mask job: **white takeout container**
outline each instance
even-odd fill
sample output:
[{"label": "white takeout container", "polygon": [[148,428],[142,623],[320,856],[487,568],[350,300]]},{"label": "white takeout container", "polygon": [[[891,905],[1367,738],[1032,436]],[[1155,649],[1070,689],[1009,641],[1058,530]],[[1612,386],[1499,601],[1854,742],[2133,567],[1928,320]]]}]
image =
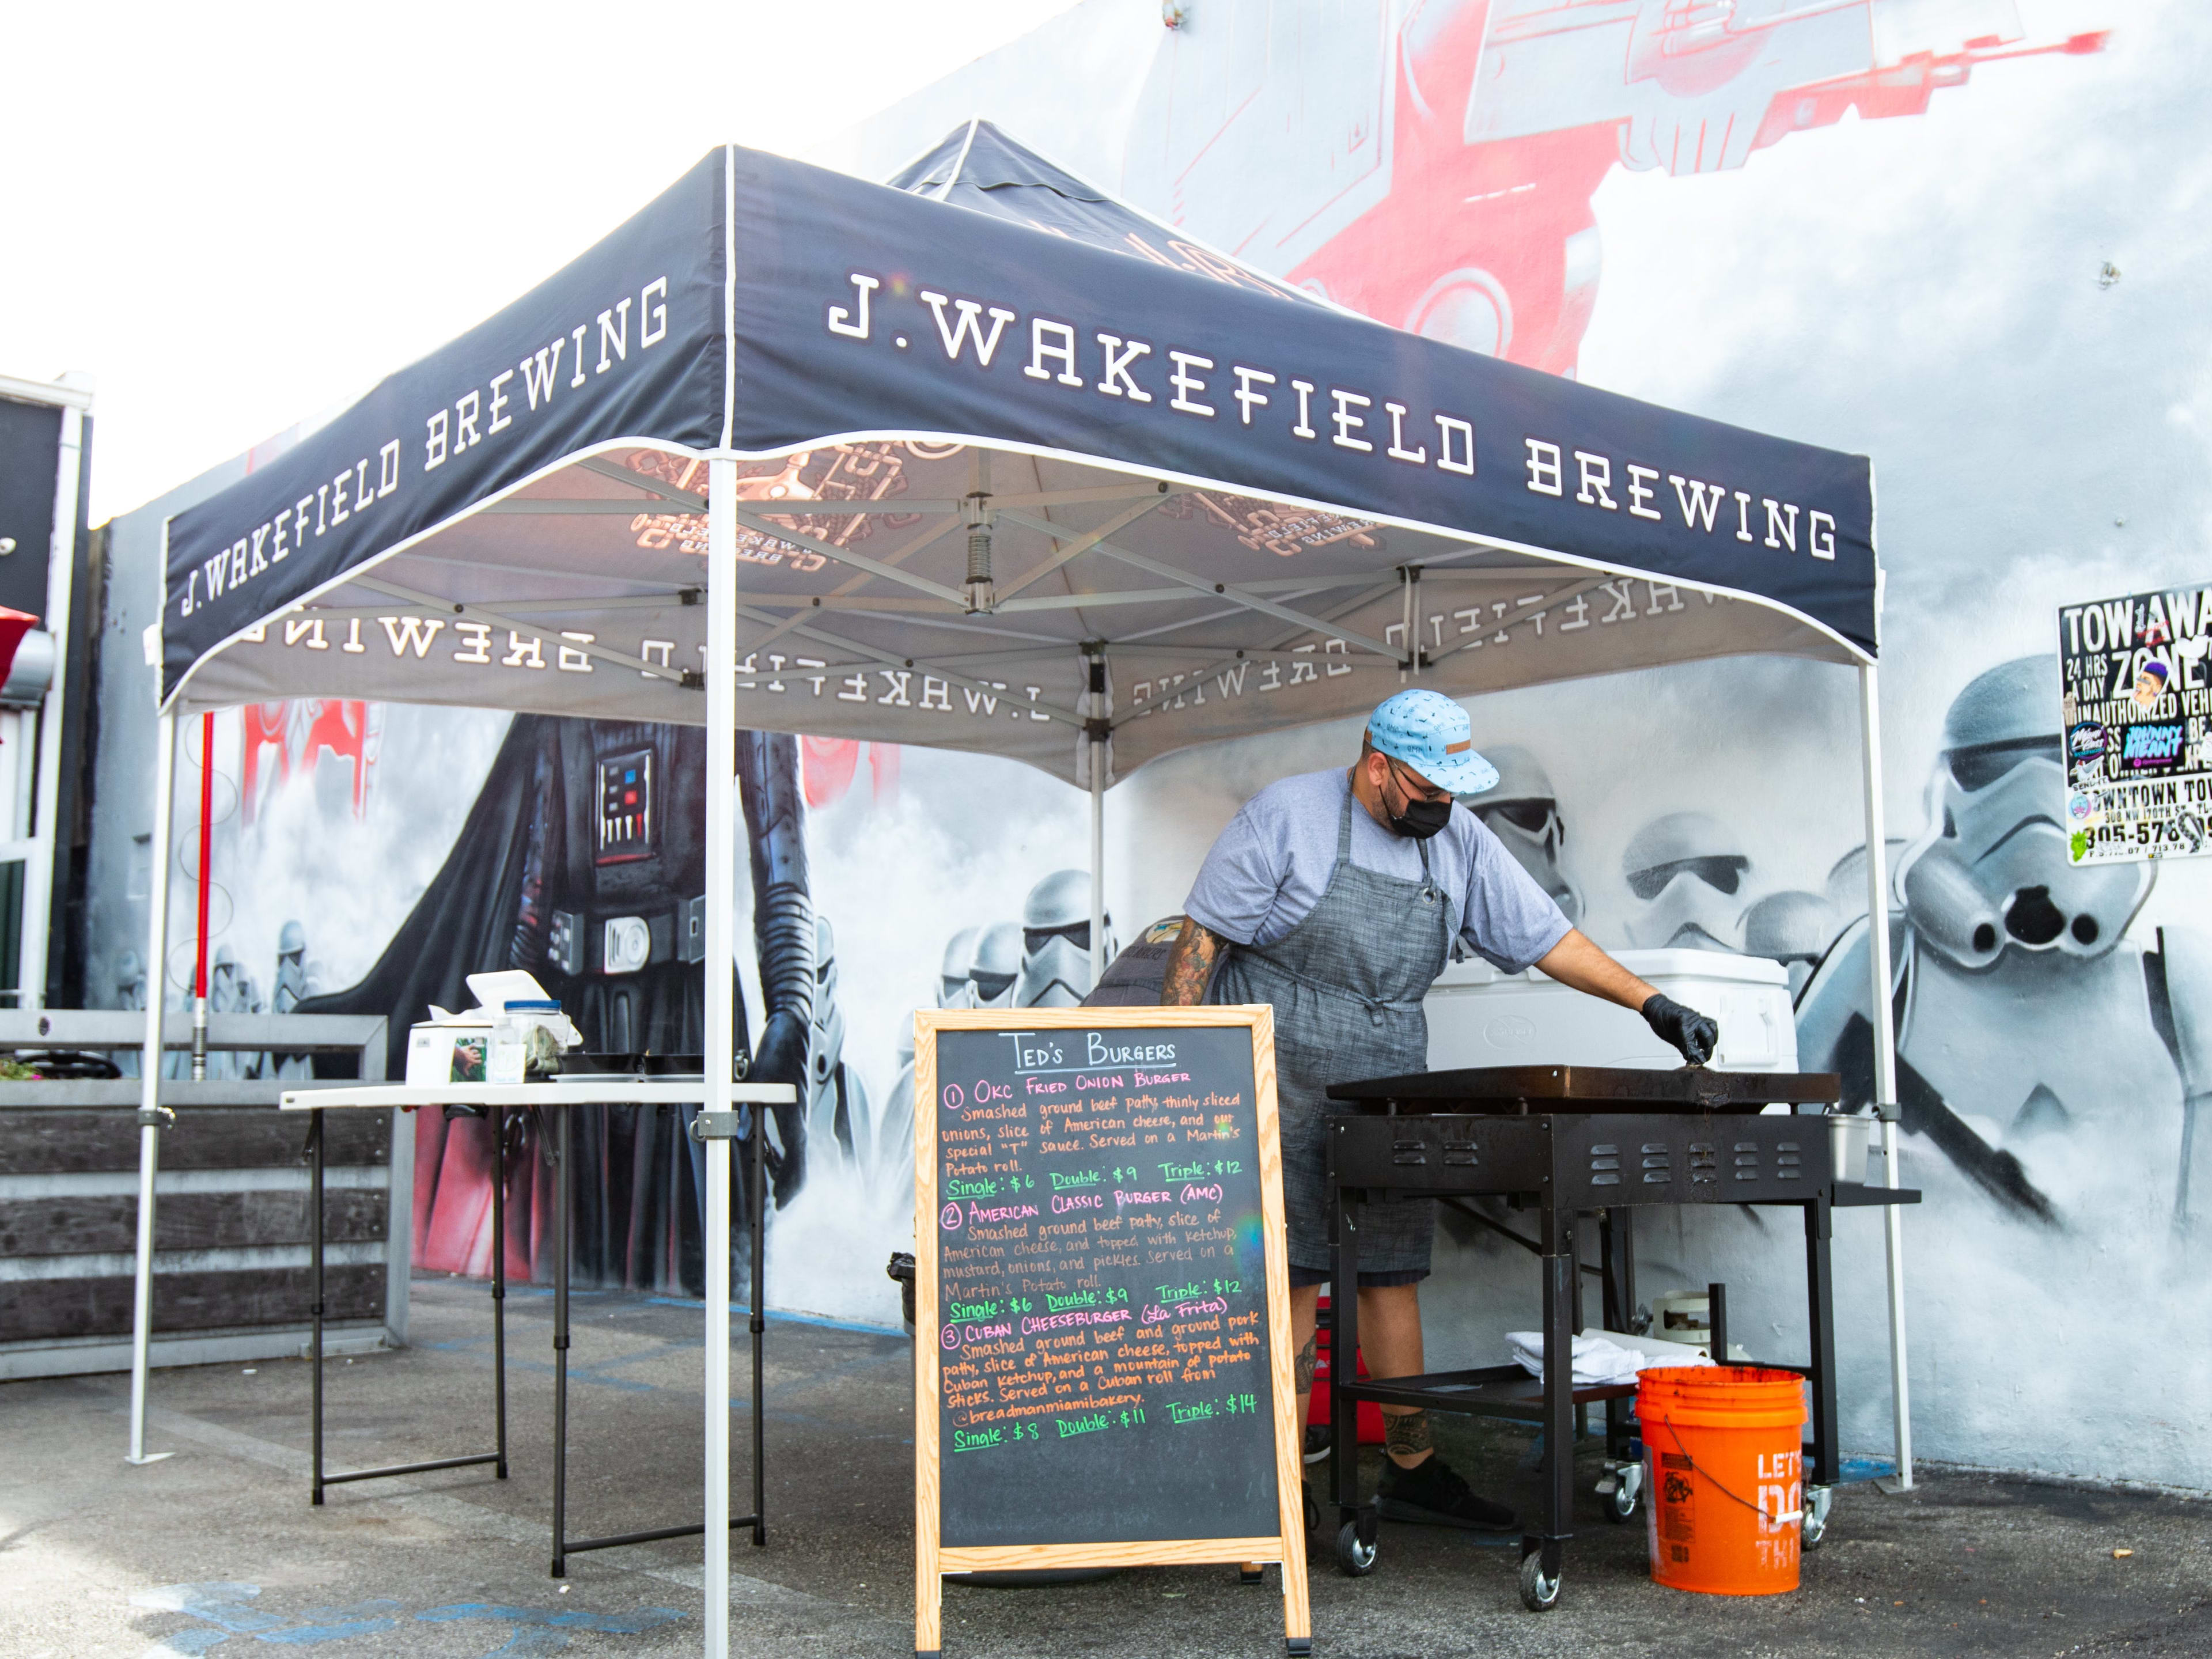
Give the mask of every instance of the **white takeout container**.
[{"label": "white takeout container", "polygon": [[432,1005],[429,1018],[410,1026],[405,1080],[410,1086],[522,1081],[526,1039],[532,1026],[542,1025],[552,1031],[566,1048],[580,1046],[581,1034],[564,1013],[548,1011],[507,1012],[507,1002],[550,1000],[532,975],[520,969],[470,975],[465,982],[480,1006],[459,1014]]}]

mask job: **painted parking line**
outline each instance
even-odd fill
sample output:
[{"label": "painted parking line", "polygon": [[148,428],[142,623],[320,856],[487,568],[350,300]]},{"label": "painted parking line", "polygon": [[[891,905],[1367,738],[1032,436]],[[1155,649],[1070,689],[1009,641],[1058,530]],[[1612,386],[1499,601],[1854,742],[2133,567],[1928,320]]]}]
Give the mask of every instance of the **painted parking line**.
[{"label": "painted parking line", "polygon": [[[253,1605],[263,1593],[259,1585],[234,1580],[167,1585],[131,1595],[131,1605],[155,1611],[176,1613],[204,1621],[198,1627],[173,1632],[148,1650],[144,1659],[173,1659],[173,1656],[198,1656],[236,1638],[287,1646],[313,1646],[393,1630],[406,1615],[402,1601],[384,1597],[341,1607],[312,1607],[286,1615]],[[688,1617],[681,1610],[656,1607],[618,1613],[600,1613],[574,1606],[538,1607],[465,1601],[434,1607],[411,1614],[416,1623],[473,1621],[504,1627],[508,1640],[491,1652],[502,1655],[535,1655],[561,1651],[576,1631],[613,1635],[641,1634]]]},{"label": "painted parking line", "polygon": [[148,1659],[170,1659],[170,1656],[198,1656],[236,1636],[283,1645],[314,1645],[394,1629],[401,1602],[382,1598],[340,1607],[317,1607],[287,1615],[252,1605],[262,1594],[259,1585],[234,1580],[169,1584],[130,1596],[130,1604],[149,1610],[177,1613],[204,1621],[198,1627],[173,1632],[148,1650]]}]

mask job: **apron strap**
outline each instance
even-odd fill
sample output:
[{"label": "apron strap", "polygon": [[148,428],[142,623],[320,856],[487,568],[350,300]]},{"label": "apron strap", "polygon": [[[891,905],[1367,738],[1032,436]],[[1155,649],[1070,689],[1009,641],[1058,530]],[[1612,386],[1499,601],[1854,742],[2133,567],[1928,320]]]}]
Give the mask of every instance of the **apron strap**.
[{"label": "apron strap", "polygon": [[[1350,863],[1352,812],[1355,797],[1347,779],[1346,795],[1340,817],[1336,862],[1340,866]],[[1437,895],[1440,890],[1434,881],[1428,844],[1425,840],[1417,840],[1415,843],[1422,870],[1422,890],[1425,896]]]}]

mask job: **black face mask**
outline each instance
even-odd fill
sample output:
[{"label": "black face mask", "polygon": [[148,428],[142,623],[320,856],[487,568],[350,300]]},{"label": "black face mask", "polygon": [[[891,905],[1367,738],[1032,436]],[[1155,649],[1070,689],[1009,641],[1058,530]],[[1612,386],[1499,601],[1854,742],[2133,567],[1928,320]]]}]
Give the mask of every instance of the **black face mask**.
[{"label": "black face mask", "polygon": [[1389,825],[1396,835],[1417,840],[1426,840],[1440,833],[1448,825],[1454,803],[1451,799],[1432,800],[1414,797],[1408,792],[1403,812],[1389,812],[1386,798],[1383,803],[1389,816]]},{"label": "black face mask", "polygon": [[1390,815],[1389,826],[1398,835],[1419,840],[1426,840],[1440,833],[1448,825],[1453,804],[1450,800],[1437,801],[1413,799],[1408,800],[1404,813]]}]

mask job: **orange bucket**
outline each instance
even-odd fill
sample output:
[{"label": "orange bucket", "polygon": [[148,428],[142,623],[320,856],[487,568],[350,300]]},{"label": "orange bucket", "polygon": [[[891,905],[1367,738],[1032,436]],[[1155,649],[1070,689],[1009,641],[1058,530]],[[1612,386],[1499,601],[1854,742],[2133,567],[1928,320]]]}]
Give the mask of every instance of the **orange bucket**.
[{"label": "orange bucket", "polygon": [[1647,1369],[1638,1378],[1638,1408],[1644,1455],[1651,1577],[1657,1583],[1680,1589],[1718,1595],[1767,1595],[1795,1590],[1799,1585],[1802,1491],[1802,1443],[1806,1418],[1802,1379],[1795,1373],[1744,1365]]}]

